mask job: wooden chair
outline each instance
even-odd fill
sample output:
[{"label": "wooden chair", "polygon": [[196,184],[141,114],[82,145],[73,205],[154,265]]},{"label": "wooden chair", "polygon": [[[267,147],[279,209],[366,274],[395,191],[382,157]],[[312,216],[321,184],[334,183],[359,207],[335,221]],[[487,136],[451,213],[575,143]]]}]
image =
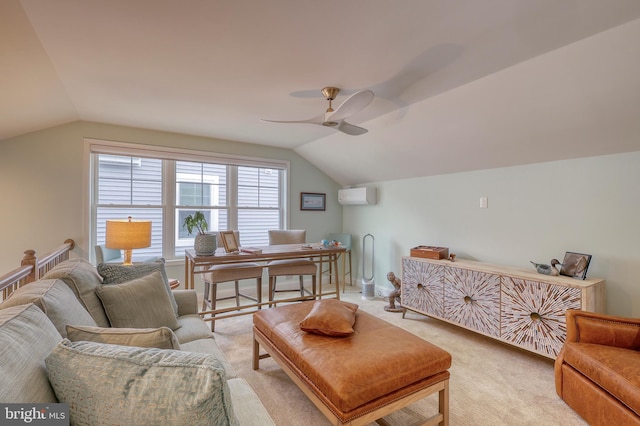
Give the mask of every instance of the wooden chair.
[{"label": "wooden chair", "polygon": [[[204,276],[204,282],[203,311],[208,309],[215,310],[217,301],[232,299],[236,299],[236,306],[240,306],[240,297],[242,297],[260,303],[262,298],[262,277],[263,267],[257,263],[253,262],[243,262],[245,263],[225,264],[212,266]],[[239,280],[256,279],[256,297],[250,296],[240,293],[239,286]],[[234,281],[234,295],[220,298],[217,297],[217,284]],[[216,233],[216,238],[218,246],[222,246],[222,242],[220,237],[220,233]],[[240,241],[239,231],[233,231],[237,241]],[[215,332],[215,321],[211,320],[211,330]]]},{"label": "wooden chair", "polygon": [[[267,263],[269,279],[269,301],[275,300],[275,293],[281,291],[293,291],[291,290],[276,290],[276,280],[278,276],[299,276],[299,290],[302,298],[304,297],[305,291],[311,294],[316,294],[316,278],[317,266],[311,259],[288,259],[272,261]],[[306,230],[269,230],[269,245],[301,244],[306,242]],[[310,275],[312,278],[312,292],[309,292],[304,288],[303,276]]]}]

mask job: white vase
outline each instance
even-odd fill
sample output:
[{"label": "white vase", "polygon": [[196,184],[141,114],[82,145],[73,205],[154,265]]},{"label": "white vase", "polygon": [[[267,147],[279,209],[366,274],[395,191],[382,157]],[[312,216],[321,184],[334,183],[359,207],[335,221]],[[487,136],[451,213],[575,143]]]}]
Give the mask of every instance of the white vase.
[{"label": "white vase", "polygon": [[215,234],[198,234],[195,236],[194,247],[196,255],[213,255],[217,247],[216,236]]}]

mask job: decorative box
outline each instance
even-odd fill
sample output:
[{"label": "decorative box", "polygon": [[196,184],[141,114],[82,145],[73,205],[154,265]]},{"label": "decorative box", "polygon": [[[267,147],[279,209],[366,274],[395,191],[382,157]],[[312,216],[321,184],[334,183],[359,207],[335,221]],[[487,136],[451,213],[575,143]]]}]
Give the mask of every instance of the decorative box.
[{"label": "decorative box", "polygon": [[410,249],[410,257],[416,257],[432,259],[445,259],[449,258],[449,250],[447,247],[425,246],[421,245]]}]

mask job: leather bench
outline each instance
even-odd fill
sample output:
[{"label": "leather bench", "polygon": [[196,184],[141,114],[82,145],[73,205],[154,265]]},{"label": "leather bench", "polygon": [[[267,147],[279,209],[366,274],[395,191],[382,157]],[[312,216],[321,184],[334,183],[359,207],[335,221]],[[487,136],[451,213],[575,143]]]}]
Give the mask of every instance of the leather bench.
[{"label": "leather bench", "polygon": [[[310,301],[259,311],[254,314],[253,370],[259,369],[259,359],[271,356],[294,382],[333,424],[368,424],[438,391],[439,412],[424,423],[430,425],[448,425],[448,386],[450,374],[451,358],[449,353],[422,339],[368,313],[357,310],[353,333],[347,337],[334,337],[308,333],[300,329],[300,323],[312,309],[314,302]],[[260,345],[268,353],[260,355]]]}]

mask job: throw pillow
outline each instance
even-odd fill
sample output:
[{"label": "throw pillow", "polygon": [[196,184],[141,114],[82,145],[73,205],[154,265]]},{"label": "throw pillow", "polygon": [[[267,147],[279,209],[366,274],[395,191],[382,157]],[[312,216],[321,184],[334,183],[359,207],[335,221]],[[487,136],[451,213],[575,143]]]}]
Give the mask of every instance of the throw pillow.
[{"label": "throw pillow", "polygon": [[179,326],[161,275],[158,270],[149,275],[121,284],[115,284],[103,285],[95,290],[102,303],[106,314],[112,327],[128,328],[156,328],[166,326],[175,331]]},{"label": "throw pillow", "polygon": [[310,312],[300,323],[300,328],[306,332],[323,335],[341,337],[351,335],[354,331],[353,326],[355,322],[355,314],[358,308],[357,304],[342,301],[335,299],[323,299],[315,302]]},{"label": "throw pillow", "polygon": [[50,382],[60,402],[69,403],[70,424],[175,425],[237,425],[224,370],[218,360],[210,354],[113,345],[91,342],[71,342],[64,339],[46,359],[46,366]]},{"label": "throw pillow", "polygon": [[54,392],[49,383],[46,372],[44,360],[62,339],[54,326],[42,311],[33,304],[10,307],[0,310],[0,403],[38,403],[57,402]]},{"label": "throw pillow", "polygon": [[97,265],[97,270],[99,274],[103,279],[103,284],[121,284],[150,274],[155,271],[160,271],[173,308],[176,316],[178,312],[178,307],[166,274],[164,258],[158,261],[145,263],[138,263],[130,265],[115,264],[109,263],[101,263]]},{"label": "throw pillow", "polygon": [[94,290],[102,284],[102,279],[98,273],[95,266],[83,259],[79,258],[75,258],[63,262],[57,265],[43,276],[41,279],[60,279],[66,283],[72,290],[78,299],[93,318],[99,327],[109,327],[109,322],[100,300]]},{"label": "throw pillow", "polygon": [[180,346],[176,336],[169,327],[151,328],[107,328],[67,325],[66,329],[67,337],[70,341],[88,341],[126,346],[130,346],[146,348],[171,349],[180,350]]},{"label": "throw pillow", "polygon": [[41,279],[23,286],[14,291],[9,298],[0,305],[0,310],[8,307],[33,303],[41,309],[55,326],[62,337],[66,337],[66,325],[69,324],[96,326],[96,322],[82,305],[71,289],[62,280],[56,279]]}]

